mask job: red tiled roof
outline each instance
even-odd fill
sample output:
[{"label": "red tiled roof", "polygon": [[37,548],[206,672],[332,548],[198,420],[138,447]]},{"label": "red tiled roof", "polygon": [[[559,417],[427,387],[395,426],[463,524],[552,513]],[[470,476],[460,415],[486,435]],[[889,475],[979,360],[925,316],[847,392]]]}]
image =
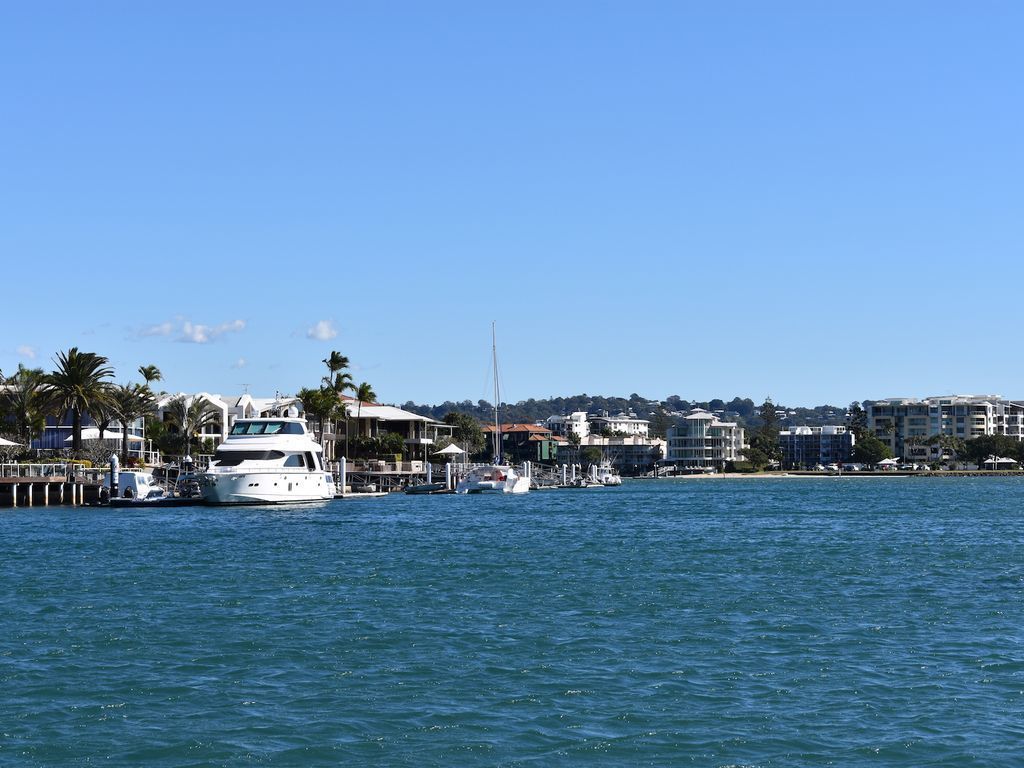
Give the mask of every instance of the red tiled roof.
[{"label": "red tiled roof", "polygon": [[[528,433],[540,435],[551,435],[551,429],[539,425],[510,423],[511,424],[502,424],[500,428],[502,433]],[[493,432],[495,428],[493,424],[482,427],[483,432]]]}]

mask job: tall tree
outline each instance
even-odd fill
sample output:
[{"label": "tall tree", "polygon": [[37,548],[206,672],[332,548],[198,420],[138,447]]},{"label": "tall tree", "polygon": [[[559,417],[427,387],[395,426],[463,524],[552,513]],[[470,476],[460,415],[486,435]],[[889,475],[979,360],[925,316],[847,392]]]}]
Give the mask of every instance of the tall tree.
[{"label": "tall tree", "polygon": [[333,414],[338,404],[337,394],[331,389],[323,387],[317,389],[305,388],[299,390],[296,396],[302,403],[305,412],[318,420],[320,440],[323,440],[325,420]]},{"label": "tall tree", "polygon": [[450,412],[443,417],[445,423],[453,426],[453,437],[459,444],[463,445],[469,454],[475,454],[483,451],[486,446],[486,441],[479,421],[471,415],[457,412]]},{"label": "tall tree", "polygon": [[868,425],[867,414],[860,402],[854,401],[848,407],[846,420],[851,432],[854,434],[856,440],[860,440],[862,435],[867,431]]},{"label": "tall tree", "polygon": [[36,368],[31,369],[20,364],[16,373],[0,383],[4,384],[4,389],[0,398],[0,420],[10,420],[14,424],[17,436],[23,441],[26,447],[30,445],[34,436],[44,431],[46,415],[46,399],[44,395],[44,370]]},{"label": "tall tree", "polygon": [[106,380],[114,375],[107,358],[91,352],[80,352],[76,346],[65,352],[60,352],[55,360],[56,369],[45,377],[45,393],[50,402],[62,413],[70,412],[72,416],[72,451],[79,452],[82,447],[82,414],[110,398]]},{"label": "tall tree", "polygon": [[884,459],[893,458],[893,453],[889,446],[884,442],[875,436],[869,433],[865,433],[861,438],[857,439],[853,451],[853,456],[856,461],[871,465],[876,464]]},{"label": "tall tree", "polygon": [[338,393],[348,390],[354,390],[355,386],[351,375],[345,371],[349,368],[349,359],[337,351],[332,351],[329,357],[322,360],[328,370],[328,375],[323,378],[324,386],[333,390]]},{"label": "tall tree", "polygon": [[185,396],[180,396],[173,399],[168,403],[167,412],[172,423],[180,430],[185,442],[184,446],[185,456],[190,454],[192,441],[199,435],[204,427],[215,422],[220,417],[220,413],[213,403],[204,397],[194,397],[190,403]]},{"label": "tall tree", "polygon": [[113,395],[115,390],[111,384],[104,384],[105,393],[103,398],[98,398],[90,408],[89,414],[96,425],[98,433],[98,448],[102,448],[101,444],[105,438],[105,432],[110,431],[110,426],[116,418],[116,413],[114,409]]},{"label": "tall tree", "polygon": [[991,458],[1010,458],[1018,461],[1022,458],[1021,453],[1022,443],[1007,435],[995,434],[991,435],[983,435],[966,441],[962,451],[963,458],[974,463],[979,468],[983,468],[985,461]]},{"label": "tall tree", "polygon": [[153,382],[162,380],[162,374],[159,368],[155,365],[148,365],[144,366],[139,366],[138,371],[140,375],[144,378],[146,387],[150,387]]},{"label": "tall tree", "polygon": [[357,409],[357,422],[361,417],[361,407],[364,402],[369,403],[376,403],[377,397],[371,385],[366,382],[361,382],[355,390],[355,396],[358,402]]},{"label": "tall tree", "polygon": [[129,434],[128,429],[130,424],[140,418],[144,418],[154,413],[156,409],[156,399],[149,387],[147,381],[147,385],[130,384],[115,387],[113,394],[114,410],[122,426],[122,460],[127,463],[129,447]]},{"label": "tall tree", "polygon": [[779,434],[779,418],[774,404],[771,399],[767,398],[760,408],[761,425],[752,435],[750,441],[750,450],[747,457],[749,461],[756,466],[760,467],[772,461],[780,461],[782,454],[778,440]]}]

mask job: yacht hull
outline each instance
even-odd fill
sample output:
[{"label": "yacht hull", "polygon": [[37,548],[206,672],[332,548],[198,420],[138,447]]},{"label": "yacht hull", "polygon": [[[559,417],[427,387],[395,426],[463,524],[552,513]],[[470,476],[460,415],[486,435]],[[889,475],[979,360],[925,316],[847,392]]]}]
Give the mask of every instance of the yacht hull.
[{"label": "yacht hull", "polygon": [[335,484],[324,472],[279,473],[251,473],[207,474],[202,477],[200,489],[202,497],[207,504],[223,505],[238,504],[279,504],[300,503],[333,499],[335,495]]}]

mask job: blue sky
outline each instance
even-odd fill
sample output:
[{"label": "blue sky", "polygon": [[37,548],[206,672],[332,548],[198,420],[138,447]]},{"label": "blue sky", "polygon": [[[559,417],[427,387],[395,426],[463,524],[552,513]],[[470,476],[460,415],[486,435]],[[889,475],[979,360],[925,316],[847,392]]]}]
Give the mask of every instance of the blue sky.
[{"label": "blue sky", "polygon": [[490,321],[497,320],[504,395],[510,400],[581,393],[703,399],[739,395],[802,404],[958,391],[1024,397],[1017,345],[1022,246],[1022,8],[1014,3],[433,3],[128,3],[9,3],[0,13],[3,116],[0,126],[0,228],[5,314],[0,369],[49,364],[54,352],[74,345],[109,356],[126,382],[139,364],[158,364],[171,390],[269,393],[316,384],[328,351],[341,350],[386,402],[489,398]]}]

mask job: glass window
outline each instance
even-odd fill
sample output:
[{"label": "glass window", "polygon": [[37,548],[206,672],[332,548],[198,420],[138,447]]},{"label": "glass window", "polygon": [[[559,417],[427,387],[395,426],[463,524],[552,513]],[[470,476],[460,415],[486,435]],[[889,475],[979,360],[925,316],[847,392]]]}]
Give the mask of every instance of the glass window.
[{"label": "glass window", "polygon": [[216,466],[221,467],[226,467],[237,466],[246,461],[262,461],[277,460],[284,457],[284,453],[276,450],[268,451],[257,451],[217,450],[214,455],[213,461]]},{"label": "glass window", "polygon": [[303,467],[304,463],[303,456],[299,454],[288,455],[285,460],[284,465],[286,467]]}]

